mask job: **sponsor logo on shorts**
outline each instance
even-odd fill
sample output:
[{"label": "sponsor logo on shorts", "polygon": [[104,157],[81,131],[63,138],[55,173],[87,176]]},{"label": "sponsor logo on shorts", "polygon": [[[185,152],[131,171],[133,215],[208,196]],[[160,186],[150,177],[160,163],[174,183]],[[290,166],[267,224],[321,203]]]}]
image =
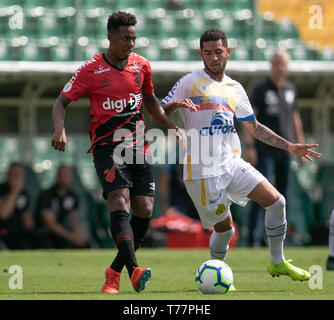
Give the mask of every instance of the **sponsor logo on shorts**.
[{"label": "sponsor logo on shorts", "polygon": [[112,183],[114,181],[116,172],[116,169],[115,164],[112,168],[108,169],[107,168],[104,172],[105,176],[105,180],[110,183]]},{"label": "sponsor logo on shorts", "polygon": [[223,112],[218,112],[213,115],[210,126],[207,127],[203,127],[200,131],[200,135],[202,136],[206,136],[211,135],[209,136],[218,135],[223,135],[229,133],[236,133],[236,130],[233,124],[233,121]]},{"label": "sponsor logo on shorts", "polygon": [[211,199],[209,200],[209,204],[214,204],[219,201],[219,200],[221,197],[222,193],[220,192],[217,198]]},{"label": "sponsor logo on shorts", "polygon": [[154,182],[150,182],[149,185],[150,185],[150,189],[154,191],[155,191],[155,183]]},{"label": "sponsor logo on shorts", "polygon": [[222,215],[225,211],[226,210],[226,206],[223,204],[219,204],[216,211],[216,215],[218,216]]}]

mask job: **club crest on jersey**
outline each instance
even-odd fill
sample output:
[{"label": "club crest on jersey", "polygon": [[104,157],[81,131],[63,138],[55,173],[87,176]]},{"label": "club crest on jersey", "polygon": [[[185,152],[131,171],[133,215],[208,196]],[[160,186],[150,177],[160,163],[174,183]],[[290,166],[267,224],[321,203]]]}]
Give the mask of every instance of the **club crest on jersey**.
[{"label": "club crest on jersey", "polygon": [[106,101],[104,101],[102,105],[103,109],[108,110],[116,110],[116,112],[120,113],[128,106],[130,106],[130,110],[135,110],[139,105],[141,101],[141,93],[136,94],[132,93],[129,94],[130,98],[128,99],[129,100],[125,99],[112,100],[108,97]]},{"label": "club crest on jersey", "polygon": [[68,81],[65,85],[63,89],[64,92],[69,92],[72,88],[72,82],[70,81]]},{"label": "club crest on jersey", "polygon": [[210,126],[206,127],[203,127],[200,131],[200,135],[202,136],[206,136],[210,135],[211,136],[216,135],[220,135],[230,133],[236,133],[236,130],[233,124],[233,122],[225,113],[221,112],[217,112],[212,117]]}]

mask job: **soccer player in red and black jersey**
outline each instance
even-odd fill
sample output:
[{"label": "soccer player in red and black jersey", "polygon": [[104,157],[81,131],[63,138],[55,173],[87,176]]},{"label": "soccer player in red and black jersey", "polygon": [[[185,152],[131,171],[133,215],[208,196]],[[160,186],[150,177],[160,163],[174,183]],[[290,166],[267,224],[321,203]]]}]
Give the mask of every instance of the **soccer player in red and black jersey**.
[{"label": "soccer player in red and black jersey", "polygon": [[[141,245],[148,227],[153,208],[154,186],[152,167],[148,161],[119,161],[122,155],[118,150],[132,150],[131,160],[135,159],[139,155],[147,155],[148,144],[145,140],[144,131],[145,127],[144,120],[143,105],[151,116],[169,129],[174,129],[177,136],[183,139],[182,132],[174,123],[169,120],[154,93],[150,64],[147,60],[133,52],[136,38],[136,17],[129,13],[118,11],[109,16],[107,26],[109,45],[108,51],[94,56],[79,67],[70,80],[66,84],[54,103],[52,113],[54,129],[52,140],[52,146],[57,150],[64,152],[67,140],[64,125],[65,109],[68,104],[86,94],[90,101],[90,114],[92,118],[90,126],[91,145],[89,152],[93,152],[94,164],[104,192],[104,196],[107,200],[111,220],[110,227],[113,238],[118,249],[118,253],[111,265],[105,270],[106,281],[101,291],[108,293],[117,293],[119,289],[119,283],[122,267],[126,266],[134,289],[138,292],[146,288],[146,283],[151,277],[151,269],[139,267],[136,260],[135,251]],[[128,217],[131,208],[133,215],[130,222]]]}]

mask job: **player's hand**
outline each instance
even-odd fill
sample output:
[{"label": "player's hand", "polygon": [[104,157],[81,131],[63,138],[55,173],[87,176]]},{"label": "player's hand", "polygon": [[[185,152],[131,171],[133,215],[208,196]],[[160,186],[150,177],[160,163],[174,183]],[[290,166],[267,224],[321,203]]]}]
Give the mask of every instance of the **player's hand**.
[{"label": "player's hand", "polygon": [[311,149],[319,146],[318,144],[290,144],[288,148],[288,151],[292,154],[306,159],[310,161],[313,161],[311,157],[316,158],[320,158],[321,154]]},{"label": "player's hand", "polygon": [[192,111],[197,112],[199,108],[199,105],[195,104],[190,100],[192,99],[180,99],[173,102],[174,106],[172,106],[176,109],[177,108],[183,108],[190,109],[190,111]]},{"label": "player's hand", "polygon": [[51,144],[54,149],[57,150],[64,152],[66,147],[67,139],[65,129],[64,127],[59,127],[57,128],[56,128],[53,135]]}]

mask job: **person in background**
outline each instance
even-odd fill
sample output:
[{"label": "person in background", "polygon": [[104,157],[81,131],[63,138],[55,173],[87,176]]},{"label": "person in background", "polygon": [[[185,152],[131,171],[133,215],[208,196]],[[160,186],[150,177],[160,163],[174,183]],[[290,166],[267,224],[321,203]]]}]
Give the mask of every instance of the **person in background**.
[{"label": "person in background", "polygon": [[84,225],[78,211],[79,203],[78,197],[70,188],[73,178],[73,170],[70,166],[62,165],[58,169],[57,174],[56,183],[48,189],[41,192],[38,199],[37,219],[40,225],[45,232],[45,242],[44,246],[48,248],[89,248],[90,246],[89,242],[84,233]]},{"label": "person in background", "polygon": [[169,10],[181,10],[185,9],[184,5],[182,4],[182,0],[169,0],[167,3],[166,9],[167,8]]},{"label": "person in background", "polygon": [[329,254],[326,263],[326,269],[329,270],[334,270],[334,209],[333,209],[330,217],[329,226]]},{"label": "person in background", "polygon": [[7,181],[1,184],[0,185],[0,238],[8,249],[30,249],[32,246],[32,236],[34,228],[34,221],[29,208],[30,204],[29,196],[24,187],[25,179],[25,170],[24,166],[18,163],[11,163],[7,172]]},{"label": "person in background", "polygon": [[[290,58],[289,53],[282,51],[278,51],[271,57],[271,72],[270,76],[256,85],[251,95],[250,100],[258,121],[288,141],[295,141],[301,144],[305,144],[302,121],[296,102],[297,98],[297,92],[295,87],[291,82],[287,80],[288,70],[288,65]],[[244,158],[253,165],[267,178],[288,201],[287,194],[290,171],[291,155],[285,150],[275,148],[255,139],[250,135],[244,134],[245,147]],[[258,203],[253,202],[250,208],[248,226],[249,233],[248,240],[248,245],[252,247],[260,245],[262,236],[260,230],[262,224],[261,217],[264,217],[264,211]],[[287,235],[289,236],[294,230],[293,226],[288,223]],[[305,158],[300,157],[300,164],[304,166]]]}]

